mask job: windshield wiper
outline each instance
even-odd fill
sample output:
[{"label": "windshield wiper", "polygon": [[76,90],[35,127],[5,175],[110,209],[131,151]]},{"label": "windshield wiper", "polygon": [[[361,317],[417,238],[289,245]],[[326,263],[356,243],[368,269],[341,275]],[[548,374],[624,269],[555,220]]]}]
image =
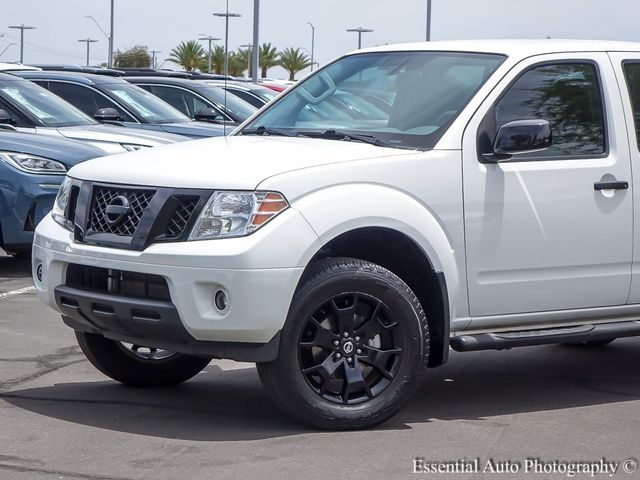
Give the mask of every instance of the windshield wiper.
[{"label": "windshield wiper", "polygon": [[297,132],[291,132],[284,130],[262,126],[254,128],[245,128],[240,132],[244,135],[252,135],[271,136],[269,135],[278,136],[283,136],[290,137],[303,136]]},{"label": "windshield wiper", "polygon": [[363,134],[353,133],[332,129],[331,129],[320,132],[304,132],[303,135],[316,138],[331,139],[345,141],[356,141],[382,147],[397,148],[408,148],[397,144],[385,141],[374,135],[370,134]]}]

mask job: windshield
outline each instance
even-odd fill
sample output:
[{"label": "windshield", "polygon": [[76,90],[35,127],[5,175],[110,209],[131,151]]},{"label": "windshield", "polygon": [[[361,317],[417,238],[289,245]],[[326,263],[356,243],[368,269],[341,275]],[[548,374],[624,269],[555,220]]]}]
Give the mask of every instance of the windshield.
[{"label": "windshield", "polygon": [[0,95],[17,110],[26,113],[40,121],[43,126],[50,127],[58,127],[92,125],[96,122],[79,110],[56,95],[30,81],[6,81],[0,85]]},{"label": "windshield", "polygon": [[380,140],[380,144],[402,148],[425,149],[433,148],[438,140],[475,93],[505,59],[500,55],[463,53],[459,52],[423,52],[386,52],[358,54],[340,59],[294,87],[246,127],[247,131],[274,129],[290,134],[319,135],[330,131],[335,139],[352,139],[336,132],[366,135]]},{"label": "windshield", "polygon": [[276,92],[270,89],[266,88],[256,88],[250,91],[256,95],[267,103],[273,99],[277,96]]},{"label": "windshield", "polygon": [[192,120],[180,112],[154,95],[137,86],[125,83],[111,83],[101,85],[101,88],[109,93],[128,108],[136,115],[146,123],[176,123],[189,122]]},{"label": "windshield", "polygon": [[[230,92],[227,92],[226,97],[226,112],[236,121],[243,122],[257,111],[255,107],[237,97]],[[216,86],[210,85],[206,86],[201,86],[202,93],[207,95],[211,100],[216,102],[221,106],[225,106],[225,90]]]}]

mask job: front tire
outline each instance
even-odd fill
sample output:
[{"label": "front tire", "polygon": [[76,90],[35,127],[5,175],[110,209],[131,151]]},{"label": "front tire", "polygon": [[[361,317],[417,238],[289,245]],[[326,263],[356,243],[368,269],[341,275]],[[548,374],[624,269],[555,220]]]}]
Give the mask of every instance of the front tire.
[{"label": "front tire", "polygon": [[166,387],[173,386],[188,380],[204,369],[210,362],[212,358],[193,356],[133,345],[129,345],[106,338],[100,335],[75,331],[79,346],[88,360],[101,372],[114,380],[129,386],[138,387]]},{"label": "front tire", "polygon": [[338,430],[365,428],[381,423],[396,414],[417,386],[428,360],[429,348],[429,329],[423,309],[412,290],[397,276],[385,268],[362,260],[340,258],[321,260],[312,266],[295,295],[281,337],[280,353],[277,361],[257,365],[261,380],[276,403],[300,421],[316,428]]}]

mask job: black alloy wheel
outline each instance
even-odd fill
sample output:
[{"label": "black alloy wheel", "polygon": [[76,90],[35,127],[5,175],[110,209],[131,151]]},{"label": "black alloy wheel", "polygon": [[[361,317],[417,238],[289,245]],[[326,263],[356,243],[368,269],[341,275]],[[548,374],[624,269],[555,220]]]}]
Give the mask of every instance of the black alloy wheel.
[{"label": "black alloy wheel", "polygon": [[412,290],[393,272],[370,262],[349,258],[326,258],[309,265],[292,300],[285,326],[281,332],[279,356],[274,362],[257,364],[261,381],[277,405],[300,421],[317,428],[335,430],[357,429],[373,426],[395,415],[417,387],[428,362],[430,340],[428,323],[423,308]]},{"label": "black alloy wheel", "polygon": [[377,298],[362,292],[352,292],[334,296],[322,304],[308,319],[299,342],[299,359],[302,372],[310,386],[321,396],[329,401],[344,404],[354,404],[363,402],[375,397],[385,390],[396,375],[402,359],[402,332],[388,308]]}]

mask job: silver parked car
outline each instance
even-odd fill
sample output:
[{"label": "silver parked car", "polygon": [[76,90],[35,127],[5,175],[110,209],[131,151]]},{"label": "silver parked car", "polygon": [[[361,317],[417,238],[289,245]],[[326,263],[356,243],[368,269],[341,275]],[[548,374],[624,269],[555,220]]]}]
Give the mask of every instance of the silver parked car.
[{"label": "silver parked car", "polygon": [[0,73],[0,126],[15,130],[63,137],[80,141],[96,146],[109,153],[118,153],[187,140],[187,137],[162,132],[148,131],[133,131],[124,127],[100,124],[51,92],[31,82],[12,75]]}]

